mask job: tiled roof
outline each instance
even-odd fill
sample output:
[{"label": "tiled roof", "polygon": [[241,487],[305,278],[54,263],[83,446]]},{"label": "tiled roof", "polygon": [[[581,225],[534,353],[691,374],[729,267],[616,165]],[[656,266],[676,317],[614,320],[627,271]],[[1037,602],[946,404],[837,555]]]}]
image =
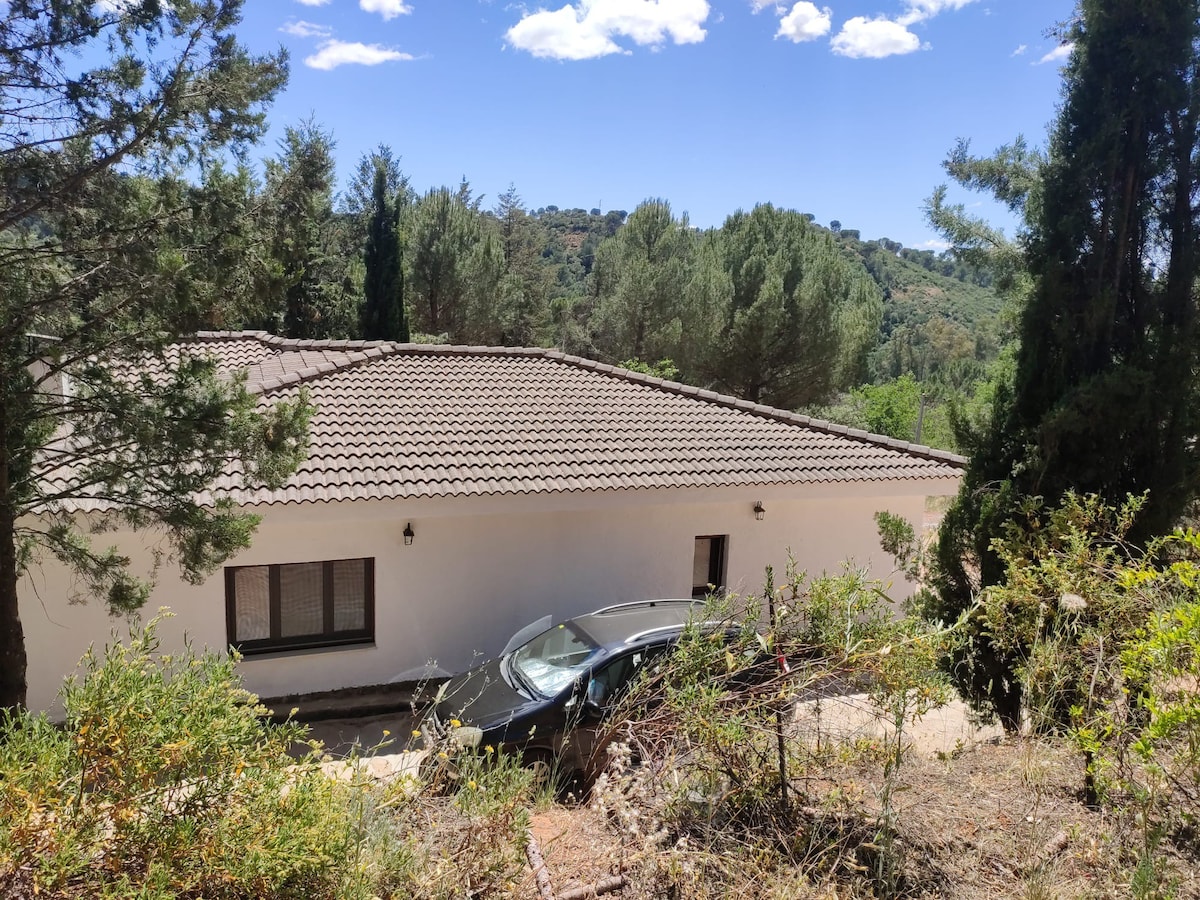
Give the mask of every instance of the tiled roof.
[{"label": "tiled roof", "polygon": [[234,475],[215,486],[245,504],[446,496],[927,479],[958,477],[964,458],[543,349],[463,347],[336,341],[293,341],[258,332],[212,333],[177,346],[180,353],[210,352],[225,372],[247,369],[249,386],[267,403],[305,391],[315,411],[311,421],[309,457],[281,491],[244,488]]}]

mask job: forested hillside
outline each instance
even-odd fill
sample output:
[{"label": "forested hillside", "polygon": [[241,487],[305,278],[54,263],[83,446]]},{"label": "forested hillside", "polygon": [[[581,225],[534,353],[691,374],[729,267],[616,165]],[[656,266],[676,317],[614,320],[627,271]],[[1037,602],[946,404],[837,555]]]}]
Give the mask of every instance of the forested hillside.
[{"label": "forested hillside", "polygon": [[554,346],[575,354],[650,371],[764,403],[812,412],[908,440],[917,437],[917,419],[924,419],[920,440],[954,445],[946,414],[951,401],[967,401],[1004,344],[1000,300],[987,275],[945,255],[905,247],[886,238],[863,241],[858,231],[766,204],[733,212],[718,229],[697,230],[665,200],[650,199],[632,211],[526,206],[514,187],[489,202],[467,182],[418,193],[401,170],[398,156],[384,145],[361,160],[341,195],[336,194],[332,136],[311,122],[290,129],[260,183],[248,182],[245,202],[257,212],[264,252],[247,283],[255,291],[254,314],[213,324],[261,327],[293,337],[369,338],[476,344]]},{"label": "forested hillside", "polygon": [[[999,298],[986,275],[951,258],[884,239],[863,241],[857,231],[767,204],[732,212],[719,228],[697,229],[665,200],[649,199],[634,210],[527,208],[514,187],[489,202],[468,183],[417,192],[386,145],[362,158],[339,194],[333,136],[312,121],[290,128],[261,171],[212,169],[198,185],[125,175],[131,191],[175,204],[179,191],[221,195],[222,210],[241,216],[237,253],[221,273],[226,296],[197,326],[263,329],[294,338],[357,338],[469,344],[547,346],[784,408],[800,410],[896,437],[955,446],[947,415],[951,402],[968,403],[1004,344]],[[191,239],[203,243],[220,223],[194,219]]]}]

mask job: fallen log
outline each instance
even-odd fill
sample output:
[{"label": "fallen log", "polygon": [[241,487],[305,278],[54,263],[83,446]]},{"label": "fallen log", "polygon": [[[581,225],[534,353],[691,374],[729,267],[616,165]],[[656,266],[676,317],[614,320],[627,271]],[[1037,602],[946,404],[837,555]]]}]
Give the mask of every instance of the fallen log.
[{"label": "fallen log", "polygon": [[540,897],[544,900],[556,900],[547,868],[538,843],[533,833],[529,830],[525,848],[527,860],[534,874]]},{"label": "fallen log", "polygon": [[1060,830],[1045,844],[1033,862],[1026,869],[1031,871],[1043,867],[1068,847],[1070,838],[1066,830]]},{"label": "fallen log", "polygon": [[620,890],[626,886],[626,878],[620,874],[600,880],[594,884],[567,890],[556,896],[558,900],[586,900],[608,893]]}]

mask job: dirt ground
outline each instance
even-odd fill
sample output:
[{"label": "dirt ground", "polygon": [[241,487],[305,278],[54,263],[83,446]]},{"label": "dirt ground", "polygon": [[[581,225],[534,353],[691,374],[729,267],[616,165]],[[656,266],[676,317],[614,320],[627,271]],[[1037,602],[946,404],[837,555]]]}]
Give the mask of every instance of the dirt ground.
[{"label": "dirt ground", "polygon": [[422,743],[411,734],[415,726],[414,716],[408,712],[402,711],[365,717],[349,717],[323,720],[309,723],[309,737],[325,744],[325,752],[336,759],[355,754],[362,755],[393,754],[407,750],[414,745],[420,747]]},{"label": "dirt ground", "polygon": [[[925,883],[927,896],[957,898],[991,897],[1122,898],[1131,896],[1130,883],[1137,861],[1127,850],[1139,842],[1124,830],[1132,826],[1131,817],[1117,817],[1112,810],[1093,810],[1082,802],[1082,760],[1070,749],[1029,738],[1014,737],[985,742],[949,757],[915,753],[902,767],[898,819],[908,875]],[[1200,875],[1193,862],[1165,841],[1161,849],[1171,865],[1176,898],[1200,898]],[[878,788],[878,774],[864,772],[861,784],[868,793]]]},{"label": "dirt ground", "polygon": [[[596,884],[611,876],[621,873],[626,862],[626,855],[619,841],[602,814],[589,806],[567,806],[555,803],[533,812],[530,829],[540,848],[553,890],[556,894]],[[525,896],[537,896],[532,872],[528,880],[530,889]],[[630,894],[618,894],[620,898]]]},{"label": "dirt ground", "polygon": [[[1069,748],[1026,738],[1004,736],[998,728],[976,728],[962,703],[954,703],[925,717],[908,731],[909,748],[900,771],[897,798],[899,844],[909,896],[959,900],[1023,898],[1123,898],[1131,896],[1139,836],[1130,832],[1134,818],[1088,808],[1081,800],[1082,763]],[[598,811],[588,806],[545,802],[532,812],[531,830],[540,847],[555,895],[597,883],[646,863]],[[395,713],[364,718],[333,719],[312,724],[312,736],[324,742],[331,756],[362,755],[393,756],[409,746],[414,725],[411,714]],[[811,803],[824,796],[840,796],[869,815],[876,811],[883,769],[858,757],[828,766],[809,786]],[[886,730],[861,697],[848,696],[823,700],[819,709],[822,732],[843,742],[870,743]],[[1200,878],[1193,849],[1173,847],[1165,838],[1159,855],[1167,860],[1174,898],[1200,900]],[[814,884],[811,894],[761,884],[745,896],[852,897],[867,895],[828,880]],[[806,704],[797,711],[797,727],[811,732],[817,710]],[[539,896],[531,870],[519,896]],[[625,898],[654,896],[631,887],[613,896]]]},{"label": "dirt ground", "polygon": [[[1062,748],[1022,737],[984,741],[952,755],[914,753],[901,768],[898,817],[905,896],[960,900],[1023,898],[1102,898],[1115,900],[1132,896],[1131,883],[1137,860],[1127,848],[1136,844],[1136,836],[1121,832],[1129,826],[1110,812],[1091,810],[1080,799],[1080,759]],[[540,844],[555,893],[596,883],[635,864],[602,815],[592,808],[555,805],[534,812],[532,830]],[[793,885],[783,889],[764,882],[740,891],[746,897],[846,898],[869,896],[863,887],[813,874],[811,892]],[[871,809],[879,792],[879,769],[847,767],[829,773],[825,784],[812,784],[814,793],[836,790]],[[1200,872],[1191,860],[1168,843],[1161,850],[1168,863],[1172,892],[1156,896],[1200,899]],[[615,897],[651,897],[650,893],[628,889]]]}]

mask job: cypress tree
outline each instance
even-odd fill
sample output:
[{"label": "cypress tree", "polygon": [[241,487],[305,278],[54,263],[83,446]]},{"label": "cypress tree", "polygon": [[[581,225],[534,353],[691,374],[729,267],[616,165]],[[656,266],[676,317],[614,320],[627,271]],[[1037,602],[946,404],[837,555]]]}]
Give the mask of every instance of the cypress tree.
[{"label": "cypress tree", "polygon": [[363,338],[369,340],[386,340],[407,342],[410,336],[403,296],[404,288],[399,231],[400,205],[397,198],[388,196],[386,172],[377,166],[374,177],[371,215],[364,252],[365,272],[363,290],[365,299],[362,320]]},{"label": "cypress tree", "polygon": [[[1097,494],[1116,505],[1129,493],[1149,495],[1132,537],[1142,540],[1171,528],[1197,489],[1196,318],[1196,195],[1198,29],[1196,0],[1084,0],[1061,38],[1075,45],[1065,73],[1064,97],[1039,186],[1030,204],[1026,262],[1034,287],[1020,320],[1020,351],[1013,383],[998,392],[989,429],[971,449],[971,464],[956,503],[944,520],[938,554],[936,614],[949,618],[968,608],[977,589],[999,582],[1004,573],[990,543],[1016,522],[1023,498],[1038,496],[1054,507],[1068,490]],[[982,626],[953,669],[961,687],[976,702],[995,711],[1009,727],[1018,721],[1020,694],[1012,660],[995,653]]]}]

